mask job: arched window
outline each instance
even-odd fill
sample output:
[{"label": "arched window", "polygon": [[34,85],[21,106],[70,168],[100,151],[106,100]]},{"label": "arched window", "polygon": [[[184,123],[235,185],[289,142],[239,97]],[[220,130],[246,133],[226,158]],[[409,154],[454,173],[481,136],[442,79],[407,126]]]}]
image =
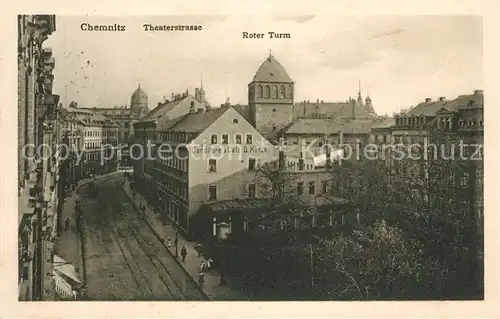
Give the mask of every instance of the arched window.
[{"label": "arched window", "polygon": [[288,99],[292,99],[293,97],[293,89],[292,85],[289,85],[288,88],[288,92],[287,90],[288,95]]},{"label": "arched window", "polygon": [[286,89],[284,85],[281,85],[280,90],[280,98],[284,99],[285,97],[286,99]]},{"label": "arched window", "polygon": [[272,98],[278,98],[278,88],[275,84],[272,88],[272,95],[271,93]]},{"label": "arched window", "polygon": [[263,87],[260,85],[258,85],[257,88],[257,96],[258,98],[262,98],[263,96]]},{"label": "arched window", "polygon": [[266,85],[264,89],[265,93],[264,91],[264,98],[269,99],[270,97],[270,89],[269,85]]}]

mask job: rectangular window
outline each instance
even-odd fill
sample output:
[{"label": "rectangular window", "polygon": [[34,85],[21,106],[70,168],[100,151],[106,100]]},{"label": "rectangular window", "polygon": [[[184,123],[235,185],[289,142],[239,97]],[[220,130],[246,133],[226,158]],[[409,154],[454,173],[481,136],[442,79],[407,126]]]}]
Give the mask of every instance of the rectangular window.
[{"label": "rectangular window", "polygon": [[209,172],[216,172],[217,170],[217,164],[216,159],[209,159]]},{"label": "rectangular window", "polygon": [[254,184],[249,184],[248,187],[248,197],[251,198],[255,198],[256,192],[256,185]]},{"label": "rectangular window", "polygon": [[217,189],[215,185],[210,185],[209,188],[209,200],[216,200],[217,198]]},{"label": "rectangular window", "polygon": [[235,143],[238,144],[242,144],[242,135],[240,134],[235,134]]},{"label": "rectangular window", "polygon": [[297,185],[297,195],[302,195],[303,193],[303,189],[304,183],[302,182],[298,182]]},{"label": "rectangular window", "polygon": [[228,134],[222,134],[222,144],[227,144],[229,143],[228,138]]},{"label": "rectangular window", "polygon": [[253,144],[253,138],[252,134],[247,134],[246,137],[246,144]]},{"label": "rectangular window", "polygon": [[328,191],[328,181],[322,181],[322,194],[326,194]]},{"label": "rectangular window", "polygon": [[218,138],[217,134],[212,134],[211,137],[211,144],[217,144],[218,142]]},{"label": "rectangular window", "polygon": [[315,195],[315,183],[316,182],[312,181],[310,182],[309,183],[309,194],[311,195]]},{"label": "rectangular window", "polygon": [[255,169],[255,158],[249,158],[248,165],[248,170],[250,171],[254,171]]}]

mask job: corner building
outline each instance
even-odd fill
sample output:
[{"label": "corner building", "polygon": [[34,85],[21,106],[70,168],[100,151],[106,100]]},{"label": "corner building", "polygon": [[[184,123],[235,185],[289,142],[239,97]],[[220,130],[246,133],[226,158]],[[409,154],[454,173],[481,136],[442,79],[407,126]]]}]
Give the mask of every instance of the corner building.
[{"label": "corner building", "polygon": [[198,213],[203,205],[214,202],[248,197],[247,182],[253,178],[253,169],[257,163],[267,161],[273,158],[275,150],[262,134],[251,125],[235,108],[228,105],[213,109],[209,108],[194,108],[195,102],[191,100],[191,108],[188,114],[161,124],[155,129],[148,129],[147,123],[136,124],[136,132],[145,144],[150,143],[154,160],[144,165],[144,170],[139,179],[150,195],[149,201],[154,203],[164,217],[174,221],[180,229],[189,234],[206,232],[207,225]]}]

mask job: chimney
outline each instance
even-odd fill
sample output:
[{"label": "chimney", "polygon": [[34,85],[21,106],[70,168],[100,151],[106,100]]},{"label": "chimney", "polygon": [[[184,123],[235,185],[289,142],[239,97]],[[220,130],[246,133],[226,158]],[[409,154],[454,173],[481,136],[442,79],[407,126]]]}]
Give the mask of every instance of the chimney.
[{"label": "chimney", "polygon": [[171,94],[171,99],[174,100],[174,93]]},{"label": "chimney", "polygon": [[197,113],[203,113],[204,112],[204,108],[198,108],[197,111]]},{"label": "chimney", "polygon": [[442,102],[446,100],[446,98],[444,97],[439,97],[439,101]]},{"label": "chimney", "polygon": [[474,95],[483,95],[483,90],[474,90]]},{"label": "chimney", "polygon": [[428,103],[432,101],[432,99],[428,97],[428,98],[425,99],[425,102]]},{"label": "chimney", "polygon": [[194,113],[196,112],[195,110],[194,103],[195,105],[194,101],[191,101],[190,106],[190,113]]}]

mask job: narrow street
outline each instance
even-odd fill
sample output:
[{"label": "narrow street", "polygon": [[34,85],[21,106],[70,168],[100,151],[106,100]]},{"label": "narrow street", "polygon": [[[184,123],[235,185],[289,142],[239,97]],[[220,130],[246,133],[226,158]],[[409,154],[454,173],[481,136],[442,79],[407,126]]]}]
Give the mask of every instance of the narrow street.
[{"label": "narrow street", "polygon": [[197,284],[185,272],[152,231],[149,225],[135,208],[121,187],[122,177],[117,177],[95,182],[95,195],[91,194],[90,187],[86,186],[82,191],[81,198],[86,266],[88,296],[89,300],[206,300],[205,296],[199,289]]}]

